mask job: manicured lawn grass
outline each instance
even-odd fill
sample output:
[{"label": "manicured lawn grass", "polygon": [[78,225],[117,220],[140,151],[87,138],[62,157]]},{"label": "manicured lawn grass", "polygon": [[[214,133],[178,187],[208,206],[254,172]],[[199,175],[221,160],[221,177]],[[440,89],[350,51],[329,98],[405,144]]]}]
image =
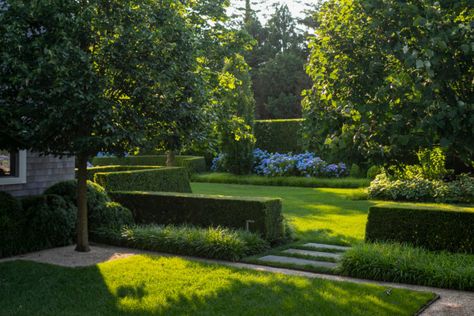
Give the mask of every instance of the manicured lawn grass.
[{"label": "manicured lawn grass", "polygon": [[410,206],[417,205],[453,208],[462,208],[466,210],[474,210],[474,207],[466,207],[428,203],[421,204],[374,201],[362,200],[366,196],[365,189],[308,188],[267,186],[203,183],[192,183],[192,189],[194,193],[209,194],[217,194],[235,196],[278,197],[283,199],[283,211],[285,216],[291,223],[295,229],[296,237],[303,241],[314,241],[341,244],[352,244],[362,242],[365,236],[365,228],[369,207],[373,205],[391,205]]},{"label": "manicured lawn grass", "polygon": [[301,278],[253,271],[235,269],[217,265],[211,265],[175,258],[164,258],[149,256],[136,256],[85,268],[66,268],[24,261],[8,262],[0,264],[0,303],[2,315],[244,315],[412,315],[435,296],[431,293],[415,292],[393,288],[389,296],[384,287]]}]

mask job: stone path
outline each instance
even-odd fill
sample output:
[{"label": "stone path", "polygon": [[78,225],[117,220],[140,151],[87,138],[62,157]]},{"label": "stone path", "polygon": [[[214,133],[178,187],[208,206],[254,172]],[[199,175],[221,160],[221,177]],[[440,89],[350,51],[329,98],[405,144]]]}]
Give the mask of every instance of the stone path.
[{"label": "stone path", "polygon": [[295,266],[302,267],[308,267],[308,266],[316,268],[333,269],[337,267],[337,263],[342,257],[342,252],[346,251],[351,248],[335,245],[315,243],[307,243],[301,246],[305,248],[315,249],[314,250],[289,248],[272,255],[263,256],[257,259],[260,263],[284,265],[290,268]]},{"label": "stone path", "polygon": [[319,261],[304,259],[292,257],[277,256],[273,255],[269,255],[267,256],[261,257],[259,260],[263,262],[279,263],[284,264],[291,264],[301,266],[307,266],[320,267],[332,269],[336,267],[336,263],[331,262]]},{"label": "stone path", "polygon": [[338,260],[342,257],[342,255],[337,253],[331,253],[316,251],[300,249],[295,249],[289,248],[291,249],[284,250],[283,253],[294,254],[316,257],[321,257],[330,258]]},{"label": "stone path", "polygon": [[[424,316],[470,316],[474,315],[474,292],[468,292],[435,288],[422,286],[358,279],[333,275],[308,272],[251,264],[183,257],[183,258],[196,261],[208,263],[213,263],[238,268],[275,273],[336,281],[371,284],[394,288],[402,288],[411,290],[432,292],[440,296],[440,298],[420,314]],[[69,267],[89,266],[103,262],[127,257],[140,254],[148,254],[167,257],[177,257],[176,255],[172,255],[134,249],[116,247],[104,245],[92,245],[90,253],[81,253],[75,252],[73,246],[61,247],[4,259],[0,259],[0,263],[8,261],[19,260],[27,260]]]},{"label": "stone path", "polygon": [[302,246],[308,247],[320,249],[327,249],[334,250],[345,251],[350,249],[350,247],[341,246],[335,245],[324,244],[316,243],[307,243]]}]

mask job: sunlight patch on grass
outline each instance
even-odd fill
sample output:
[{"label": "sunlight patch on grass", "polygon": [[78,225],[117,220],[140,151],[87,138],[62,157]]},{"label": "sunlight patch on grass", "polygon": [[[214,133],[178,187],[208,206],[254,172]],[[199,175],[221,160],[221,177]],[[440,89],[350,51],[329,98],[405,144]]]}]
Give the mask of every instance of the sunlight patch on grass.
[{"label": "sunlight patch on grass", "polygon": [[316,311],[322,315],[412,315],[435,296],[431,293],[415,292],[394,288],[390,296],[385,293],[387,288],[379,286],[339,282],[282,275],[201,263],[178,258],[167,258],[151,256],[134,256],[125,259],[109,262],[86,268],[66,268],[25,261],[8,262],[0,264],[0,275],[2,275],[2,287],[0,287],[0,305],[6,314],[86,315],[242,315],[303,315]]}]

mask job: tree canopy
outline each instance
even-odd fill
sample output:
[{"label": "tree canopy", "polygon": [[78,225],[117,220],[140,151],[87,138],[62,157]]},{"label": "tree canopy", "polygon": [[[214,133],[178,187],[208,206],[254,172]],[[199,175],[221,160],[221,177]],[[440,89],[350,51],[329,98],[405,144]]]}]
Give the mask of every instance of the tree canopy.
[{"label": "tree canopy", "polygon": [[368,161],[374,163],[391,162],[410,162],[419,148],[432,148],[439,145],[446,149],[451,162],[462,162],[468,164],[474,153],[474,142],[470,141],[474,135],[474,65],[473,26],[474,10],[469,0],[401,2],[389,0],[332,0],[323,4],[316,18],[317,23],[316,34],[310,43],[311,55],[308,72],[314,82],[313,88],[307,91],[304,106],[306,121],[306,142],[309,147],[335,159],[348,158],[355,162]]},{"label": "tree canopy", "polygon": [[194,50],[194,33],[187,23],[188,7],[174,1],[135,0],[119,1],[32,1],[10,0],[1,3],[0,22],[1,63],[0,68],[0,117],[2,128],[0,135],[0,143],[9,149],[28,149],[47,154],[77,156],[78,174],[78,199],[79,209],[78,250],[88,251],[87,231],[86,180],[85,170],[88,157],[100,151],[122,153],[154,140],[157,135],[162,135],[175,128],[180,132],[191,124],[187,118],[192,117],[199,105],[199,89],[195,89],[197,84]]}]

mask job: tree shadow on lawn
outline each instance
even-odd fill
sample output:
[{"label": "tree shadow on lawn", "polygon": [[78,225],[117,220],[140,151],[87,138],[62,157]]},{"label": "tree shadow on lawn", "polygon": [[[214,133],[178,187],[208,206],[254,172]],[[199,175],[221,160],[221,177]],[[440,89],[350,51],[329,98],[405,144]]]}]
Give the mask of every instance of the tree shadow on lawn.
[{"label": "tree shadow on lawn", "polygon": [[414,314],[431,296],[415,297],[408,296],[406,291],[394,289],[389,297],[382,287],[292,277],[206,264],[175,258],[166,258],[151,256],[137,256],[85,268],[67,268],[25,261],[14,261],[0,264],[0,314],[5,315],[186,315],[378,315],[393,315]]}]

